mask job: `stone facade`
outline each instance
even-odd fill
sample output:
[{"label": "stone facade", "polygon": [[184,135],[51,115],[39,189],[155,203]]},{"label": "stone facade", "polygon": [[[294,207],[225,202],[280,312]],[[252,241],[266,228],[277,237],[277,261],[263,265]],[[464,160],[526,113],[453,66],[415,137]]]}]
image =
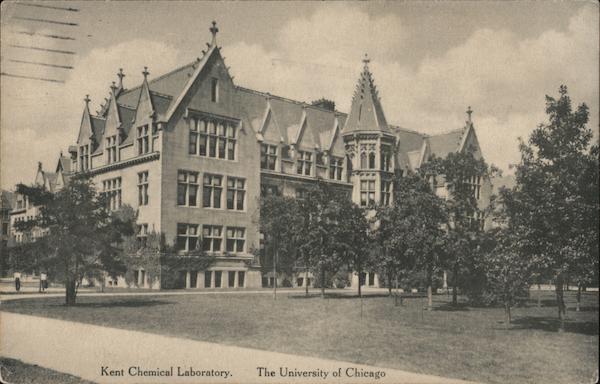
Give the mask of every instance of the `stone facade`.
[{"label": "stone facade", "polygon": [[[189,267],[176,271],[175,285],[180,288],[255,288],[269,282],[269,276],[261,276],[257,253],[261,246],[258,225],[260,195],[266,193],[278,193],[291,196],[301,196],[306,187],[320,179],[347,190],[358,205],[390,204],[393,195],[391,179],[394,173],[415,170],[432,154],[440,156],[472,146],[481,155],[470,116],[464,127],[442,135],[430,136],[388,124],[366,58],[348,115],[333,109],[333,103],[323,101],[312,105],[240,87],[233,82],[216,43],[217,27],[212,25],[213,40],[201,57],[164,75],[151,79],[145,67],[143,84],[129,89],[125,87],[124,72],[120,70],[105,102],[94,116],[89,111],[90,100],[86,96],[80,130],[75,144],[69,147],[68,167],[62,156],[56,174],[86,173],[91,176],[99,191],[108,194],[113,210],[127,203],[138,211],[139,236],[143,237],[152,232],[160,233],[175,250],[166,257],[184,257],[200,247],[215,260],[207,269]],[[165,288],[165,280],[151,281],[142,265],[134,271],[131,286]],[[301,274],[292,278],[292,285],[306,285],[313,276]],[[360,280],[371,286],[378,285],[377,275],[370,273]],[[483,181],[482,206],[488,203],[487,181]],[[437,187],[438,195],[448,195],[442,180]],[[350,280],[356,285],[360,278],[355,274]],[[117,280],[116,286],[124,285],[126,280]]]}]

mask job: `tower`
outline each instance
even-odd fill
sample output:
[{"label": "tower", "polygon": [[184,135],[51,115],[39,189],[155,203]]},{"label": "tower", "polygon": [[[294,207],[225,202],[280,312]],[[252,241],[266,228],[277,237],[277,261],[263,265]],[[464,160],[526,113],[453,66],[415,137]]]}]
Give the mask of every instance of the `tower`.
[{"label": "tower", "polygon": [[392,180],[394,169],[394,151],[396,140],[395,136],[388,127],[379,96],[371,73],[368,66],[370,61],[366,54],[363,60],[364,65],[354,94],[350,111],[342,134],[349,163],[349,173],[353,187],[352,200],[364,208],[375,204],[388,205],[392,202]]}]

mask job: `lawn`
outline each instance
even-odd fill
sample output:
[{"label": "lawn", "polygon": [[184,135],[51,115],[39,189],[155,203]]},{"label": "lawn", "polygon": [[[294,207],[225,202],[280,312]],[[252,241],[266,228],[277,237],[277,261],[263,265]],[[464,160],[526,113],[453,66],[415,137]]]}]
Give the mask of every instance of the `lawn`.
[{"label": "lawn", "polygon": [[557,312],[551,292],[543,292],[542,306],[538,309],[534,295],[530,303],[513,311],[513,322],[509,329],[505,329],[503,309],[497,308],[473,308],[463,304],[456,308],[450,306],[446,295],[434,296],[435,311],[422,311],[423,300],[416,298],[404,300],[404,306],[396,306],[389,297],[368,297],[363,300],[363,313],[361,317],[361,301],[355,297],[333,296],[326,299],[315,297],[305,298],[299,293],[281,294],[275,302],[269,295],[259,294],[99,297],[79,297],[77,306],[69,309],[63,305],[63,298],[30,299],[2,302],[1,310],[76,321],[267,350],[336,359],[449,377],[492,383],[586,383],[594,381],[598,361],[598,292],[584,293],[581,311],[575,312],[574,292],[567,292],[568,306],[566,332],[558,333]]},{"label": "lawn", "polygon": [[27,364],[17,360],[0,357],[0,369],[3,381],[1,382],[16,384],[94,384],[78,377],[58,372],[35,365]]}]

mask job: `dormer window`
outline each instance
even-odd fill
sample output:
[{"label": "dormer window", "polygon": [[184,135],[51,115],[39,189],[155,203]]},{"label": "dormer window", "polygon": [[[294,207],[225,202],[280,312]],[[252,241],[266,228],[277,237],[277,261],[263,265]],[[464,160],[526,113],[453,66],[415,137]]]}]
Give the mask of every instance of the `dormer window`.
[{"label": "dormer window", "polygon": [[144,125],[137,128],[137,135],[138,155],[140,155],[151,152],[150,151],[149,140],[149,129],[148,125]]},{"label": "dormer window", "polygon": [[218,79],[216,78],[212,78],[211,81],[211,101],[216,103],[217,101],[218,103],[219,92],[218,83]]},{"label": "dormer window", "polygon": [[79,155],[80,171],[85,171],[89,169],[89,144],[85,145],[83,145],[79,147]]},{"label": "dormer window", "polygon": [[301,175],[305,175],[309,176],[311,175],[312,161],[312,154],[311,152],[303,151],[298,151],[297,169],[297,173]]},{"label": "dormer window", "polygon": [[106,142],[106,148],[107,162],[108,164],[113,163],[118,161],[117,142],[117,135],[115,135],[107,137]]}]

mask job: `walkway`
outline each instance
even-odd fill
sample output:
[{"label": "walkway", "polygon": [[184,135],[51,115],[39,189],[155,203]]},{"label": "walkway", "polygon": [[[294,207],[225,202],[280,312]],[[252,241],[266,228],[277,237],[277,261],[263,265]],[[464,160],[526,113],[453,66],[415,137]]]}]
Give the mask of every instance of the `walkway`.
[{"label": "walkway", "polygon": [[[0,312],[0,354],[44,367],[78,376],[85,379],[101,383],[298,383],[399,383],[439,384],[466,383],[462,381],[396,370],[323,359],[305,357],[163,336],[159,335],[4,312]],[[290,372],[298,375],[291,378]],[[162,376],[149,376],[158,373]],[[333,377],[339,373],[341,377]]]}]

